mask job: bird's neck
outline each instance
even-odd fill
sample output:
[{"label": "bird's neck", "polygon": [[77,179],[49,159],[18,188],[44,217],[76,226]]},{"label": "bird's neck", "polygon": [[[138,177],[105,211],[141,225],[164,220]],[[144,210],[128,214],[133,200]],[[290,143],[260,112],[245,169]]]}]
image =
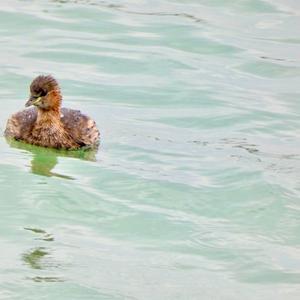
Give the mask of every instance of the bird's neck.
[{"label": "bird's neck", "polygon": [[60,118],[61,114],[60,107],[56,107],[49,110],[38,109],[37,119],[36,123],[40,125],[48,126],[51,125],[61,125],[61,121]]}]

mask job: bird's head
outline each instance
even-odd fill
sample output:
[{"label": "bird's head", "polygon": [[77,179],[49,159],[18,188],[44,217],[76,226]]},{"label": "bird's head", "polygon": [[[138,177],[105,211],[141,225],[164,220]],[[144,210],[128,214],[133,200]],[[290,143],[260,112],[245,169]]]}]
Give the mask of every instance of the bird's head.
[{"label": "bird's head", "polygon": [[25,104],[26,107],[33,105],[40,109],[45,110],[57,110],[60,108],[62,99],[59,86],[56,80],[50,75],[40,75],[33,80],[30,86],[30,96],[29,100]]}]

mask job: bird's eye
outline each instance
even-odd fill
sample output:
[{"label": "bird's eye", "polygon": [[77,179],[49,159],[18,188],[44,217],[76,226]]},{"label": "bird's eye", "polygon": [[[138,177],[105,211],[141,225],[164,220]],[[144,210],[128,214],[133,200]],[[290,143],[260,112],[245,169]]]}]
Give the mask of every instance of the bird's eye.
[{"label": "bird's eye", "polygon": [[41,97],[43,97],[47,95],[47,92],[44,90],[42,90],[40,94]]}]

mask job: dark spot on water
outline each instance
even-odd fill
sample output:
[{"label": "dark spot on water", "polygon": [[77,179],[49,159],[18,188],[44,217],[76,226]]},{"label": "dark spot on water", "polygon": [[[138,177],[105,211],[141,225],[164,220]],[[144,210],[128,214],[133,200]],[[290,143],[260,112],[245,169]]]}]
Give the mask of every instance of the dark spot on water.
[{"label": "dark spot on water", "polygon": [[27,278],[34,281],[35,282],[64,282],[65,280],[61,278],[52,276],[38,276],[31,278]]},{"label": "dark spot on water", "polygon": [[261,56],[259,57],[266,60],[281,61],[288,61],[286,59],[278,58],[274,58],[266,56]]},{"label": "dark spot on water", "polygon": [[37,234],[43,234],[43,237],[39,238],[41,240],[50,242],[48,241],[54,241],[54,237],[50,234],[43,230],[42,229],[32,228],[25,227],[24,229],[30,231],[31,231]]},{"label": "dark spot on water", "polygon": [[27,230],[31,231],[35,233],[43,233],[43,234],[47,232],[41,229],[33,228],[24,227],[25,230]]},{"label": "dark spot on water", "polygon": [[27,253],[23,254],[23,258],[22,256],[23,261],[33,269],[43,269],[42,263],[41,260],[46,256],[49,254],[43,247],[39,247]]},{"label": "dark spot on water", "polygon": [[54,241],[54,237],[50,234],[46,234],[42,239],[41,237],[41,240],[48,241],[48,242],[53,241]]}]

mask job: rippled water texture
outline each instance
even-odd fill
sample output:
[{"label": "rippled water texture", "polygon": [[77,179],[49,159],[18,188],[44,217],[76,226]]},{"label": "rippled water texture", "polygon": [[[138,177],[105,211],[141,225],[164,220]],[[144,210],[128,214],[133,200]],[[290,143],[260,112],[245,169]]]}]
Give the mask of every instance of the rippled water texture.
[{"label": "rippled water texture", "polygon": [[216,0],[66,1],[1,0],[0,9],[0,126],[2,132],[10,114],[23,108],[29,92],[28,87],[35,75],[42,73],[52,73],[61,84],[65,106],[82,110],[96,120],[102,135],[101,149],[96,153],[68,153],[25,145],[18,142],[10,143],[0,136],[0,299],[57,300],[92,299],[191,300],[300,299],[300,91],[300,4],[298,0]]}]

